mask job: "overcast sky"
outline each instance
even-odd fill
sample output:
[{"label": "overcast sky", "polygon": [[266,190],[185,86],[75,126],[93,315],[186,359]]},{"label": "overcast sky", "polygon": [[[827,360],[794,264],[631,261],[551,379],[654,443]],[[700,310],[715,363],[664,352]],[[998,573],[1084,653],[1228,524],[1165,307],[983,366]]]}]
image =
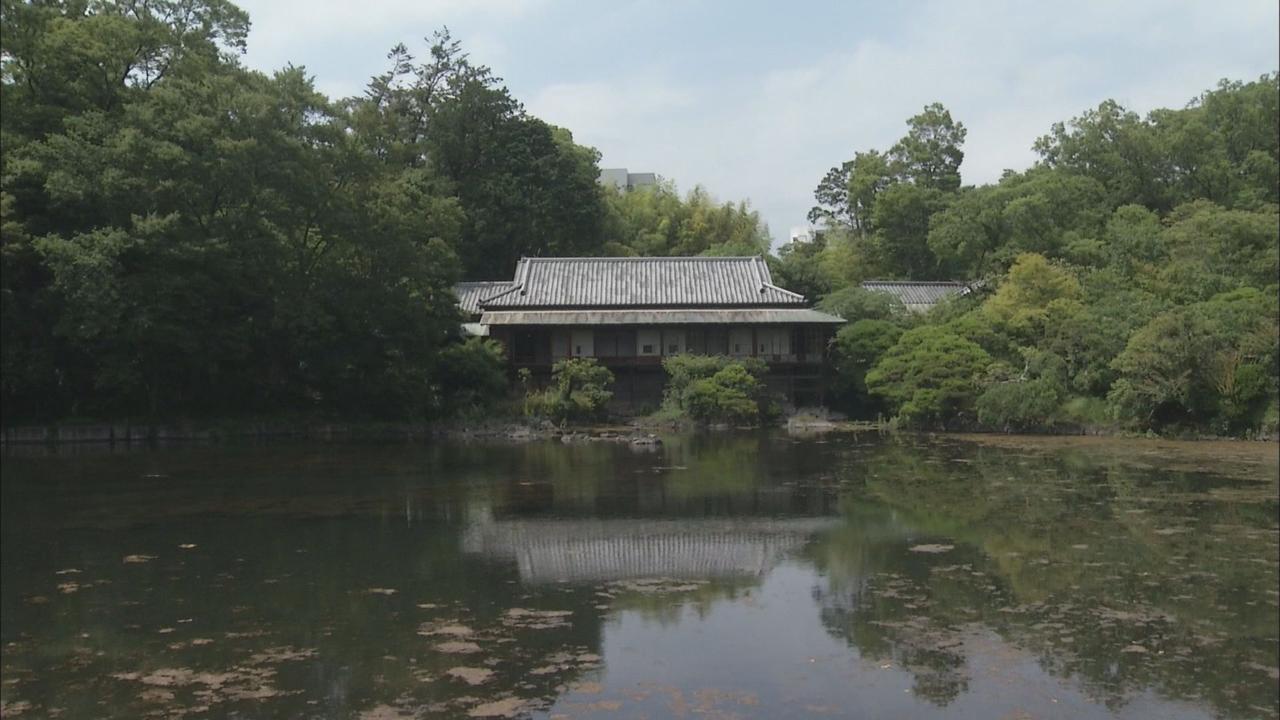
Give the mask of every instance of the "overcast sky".
[{"label": "overcast sky", "polygon": [[385,52],[398,41],[425,57],[425,36],[446,24],[476,62],[490,66],[534,115],[572,130],[576,140],[602,152],[601,166],[659,173],[684,190],[700,183],[722,200],[748,199],[769,225],[776,242],[786,240],[791,227],[804,224],[814,187],[828,168],[864,149],[886,149],[905,132],[904,120],[932,101],[941,101],[969,129],[962,171],[965,183],[993,182],[1005,168],[1022,169],[1033,163],[1032,143],[1056,121],[1066,120],[1110,97],[1143,114],[1156,107],[1179,107],[1222,78],[1254,79],[1280,65],[1280,5],[1274,0],[1151,0],[1044,2],[700,2],[556,2],[552,0],[239,0],[253,21],[246,64],[268,72],[289,63],[305,66],[321,90],[335,97],[360,93],[369,77],[386,70]]}]

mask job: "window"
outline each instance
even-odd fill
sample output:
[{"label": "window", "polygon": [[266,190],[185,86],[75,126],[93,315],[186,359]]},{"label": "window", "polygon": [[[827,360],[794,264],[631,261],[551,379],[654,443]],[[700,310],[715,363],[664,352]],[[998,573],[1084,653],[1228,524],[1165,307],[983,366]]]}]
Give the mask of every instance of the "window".
[{"label": "window", "polygon": [[642,346],[642,354],[654,354],[653,344],[646,344]]},{"label": "window", "polygon": [[668,344],[668,354],[677,354],[679,351],[679,344]]}]

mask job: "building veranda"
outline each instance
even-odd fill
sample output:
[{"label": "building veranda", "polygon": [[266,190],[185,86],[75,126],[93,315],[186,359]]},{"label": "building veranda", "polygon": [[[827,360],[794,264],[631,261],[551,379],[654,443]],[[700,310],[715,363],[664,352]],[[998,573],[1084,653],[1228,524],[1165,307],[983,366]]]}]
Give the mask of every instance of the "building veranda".
[{"label": "building veranda", "polygon": [[615,399],[622,404],[642,405],[660,401],[665,378],[661,364],[664,357],[686,353],[762,359],[769,366],[768,385],[797,406],[822,403],[828,372],[828,344],[843,319],[811,308],[803,296],[774,285],[764,258],[757,257],[525,258],[519,262],[511,282],[466,283],[457,288],[461,304],[470,317],[469,331],[488,335],[504,345],[513,368],[528,368],[536,383],[545,380],[558,359],[592,357],[615,372]]}]

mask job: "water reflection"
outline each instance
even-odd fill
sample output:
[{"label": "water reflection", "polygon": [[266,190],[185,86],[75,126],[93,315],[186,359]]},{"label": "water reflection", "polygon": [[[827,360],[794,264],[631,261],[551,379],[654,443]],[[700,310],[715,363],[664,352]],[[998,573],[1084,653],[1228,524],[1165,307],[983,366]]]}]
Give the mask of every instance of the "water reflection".
[{"label": "water reflection", "polygon": [[892,441],[852,436],[823,441],[755,435],[673,437],[655,454],[610,444],[444,445],[427,448],[342,446],[188,449],[114,455],[4,458],[0,699],[5,717],[231,717],[720,716],[1269,717],[1278,713],[1276,567],[1279,562],[1275,463],[1232,448],[1231,462],[1208,461],[1185,449],[1151,455],[1141,446],[991,446],[955,441]]}]

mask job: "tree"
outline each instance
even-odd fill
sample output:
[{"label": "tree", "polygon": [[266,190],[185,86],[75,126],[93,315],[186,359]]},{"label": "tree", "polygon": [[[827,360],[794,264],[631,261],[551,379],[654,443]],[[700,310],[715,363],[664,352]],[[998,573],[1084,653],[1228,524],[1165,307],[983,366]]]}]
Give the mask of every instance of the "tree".
[{"label": "tree", "polygon": [[883,397],[900,419],[911,424],[940,423],[970,409],[980,389],[978,379],[991,362],[990,356],[977,345],[942,328],[928,326],[906,331],[896,343],[866,375],[866,386],[870,392]]},{"label": "tree", "polygon": [[441,351],[436,374],[442,399],[442,410],[449,415],[466,413],[480,415],[490,410],[507,395],[509,389],[505,352],[502,344],[488,338],[470,337],[463,342],[451,344]]},{"label": "tree", "polygon": [[739,363],[728,363],[709,378],[694,380],[684,392],[682,403],[691,418],[700,422],[711,423],[755,424],[759,419],[760,410],[757,398],[761,394],[763,386],[760,380]]},{"label": "tree", "polygon": [[1037,140],[1034,147],[1046,166],[1088,176],[1100,181],[1106,188],[1110,205],[1138,204],[1165,212],[1171,207],[1168,163],[1162,155],[1155,135],[1136,113],[1127,110],[1113,100],[1107,100],[1094,109],[1066,123],[1055,123],[1049,134]]},{"label": "tree", "polygon": [[614,394],[608,388],[615,382],[612,372],[592,358],[571,358],[558,361],[553,365],[551,385],[544,390],[531,393],[526,400],[526,414],[551,419],[557,422],[598,420],[604,417],[607,411],[607,404]]},{"label": "tree", "polygon": [[931,218],[950,204],[951,197],[938,189],[912,184],[901,183],[892,185],[880,193],[873,212],[873,222],[876,228],[874,244],[882,265],[891,276],[918,280],[947,279],[938,260],[929,247],[928,238]]},{"label": "tree", "polygon": [[931,216],[928,231],[928,247],[943,266],[949,268],[952,274],[968,278],[982,277],[988,270],[993,255],[1007,244],[1009,231],[1005,217],[1005,208],[1008,203],[1008,192],[996,185],[962,191],[949,207]]},{"label": "tree", "polygon": [[1159,241],[1170,258],[1143,277],[1147,286],[1159,295],[1181,302],[1205,300],[1214,295],[1242,287],[1263,287],[1275,282],[1280,272],[1280,208],[1270,206],[1262,211],[1230,210],[1205,201],[1196,201],[1178,207],[1166,220],[1167,225]]},{"label": "tree", "polygon": [[922,112],[907,121],[909,133],[890,149],[888,156],[895,172],[919,187],[946,192],[952,192],[959,189],[961,180],[959,170],[964,157],[962,148],[967,132],[962,124],[953,120],[949,111],[939,103],[932,103],[924,108]]},{"label": "tree", "polygon": [[1004,382],[991,385],[977,399],[975,406],[979,422],[987,426],[1001,429],[1006,432],[1017,430],[1043,430],[1052,426],[1059,406],[1059,391],[1053,382],[1045,378],[1037,378],[1032,380],[1013,382]]},{"label": "tree", "polygon": [[809,222],[826,226],[845,226],[865,237],[873,230],[872,213],[877,195],[895,180],[889,157],[872,149],[866,152],[856,152],[853,159],[829,170],[815,190],[814,195],[818,204],[809,211],[808,218]]},{"label": "tree", "polygon": [[1008,276],[994,295],[982,306],[985,312],[1015,333],[1033,336],[1043,332],[1051,313],[1068,314],[1078,308],[1082,293],[1078,280],[1064,269],[1054,266],[1040,254],[1028,253],[1019,256],[1010,269]]},{"label": "tree", "polygon": [[779,251],[776,260],[770,257],[770,270],[776,284],[812,299],[823,297],[830,291],[834,283],[823,260],[827,244],[824,232],[812,241],[784,245]]},{"label": "tree", "polygon": [[820,310],[837,315],[850,323],[865,319],[893,321],[897,324],[906,324],[911,314],[899,298],[887,293],[870,291],[858,286],[851,286],[839,290],[824,297],[816,306]]},{"label": "tree", "polygon": [[1131,336],[1123,352],[1112,363],[1119,376],[1108,397],[1121,416],[1135,419],[1140,426],[1214,424],[1221,432],[1238,432],[1258,424],[1269,400],[1275,398],[1277,383],[1277,346],[1280,342],[1276,293],[1247,288],[1162,313]]},{"label": "tree", "polygon": [[520,256],[589,254],[602,244],[603,192],[596,182],[599,155],[594,149],[575,145],[569,132],[532,118],[486,66],[474,65],[446,29],[432,35],[429,60],[418,65],[402,44],[390,51],[391,70],[371,80],[365,98],[350,101],[353,122],[377,154],[394,164],[428,168],[443,178],[464,211],[461,235],[453,246],[462,262],[464,278],[487,279],[509,275]]},{"label": "tree", "polygon": [[722,356],[677,355],[663,358],[663,367],[669,377],[665,388],[666,406],[699,422],[753,424],[773,414],[763,379],[768,367],[763,361],[755,357],[737,358]]},{"label": "tree", "polygon": [[607,254],[651,256],[734,255],[767,254],[770,242],[767,228],[747,203],[717,203],[704,188],[696,187],[682,199],[673,183],[664,181],[654,185],[623,192],[605,189],[604,249]]},{"label": "tree", "polygon": [[867,372],[895,345],[904,331],[899,325],[881,319],[862,319],[841,328],[835,338],[831,353],[836,376],[834,387],[837,402],[850,411],[865,417],[872,417],[883,409],[877,399],[869,395],[865,381]]},{"label": "tree", "polygon": [[826,173],[813,192],[817,205],[811,208],[807,216],[808,222],[816,224],[835,224],[842,223],[852,227],[854,222],[850,206],[849,189],[850,177],[854,161],[847,161],[839,166],[833,167]]}]

